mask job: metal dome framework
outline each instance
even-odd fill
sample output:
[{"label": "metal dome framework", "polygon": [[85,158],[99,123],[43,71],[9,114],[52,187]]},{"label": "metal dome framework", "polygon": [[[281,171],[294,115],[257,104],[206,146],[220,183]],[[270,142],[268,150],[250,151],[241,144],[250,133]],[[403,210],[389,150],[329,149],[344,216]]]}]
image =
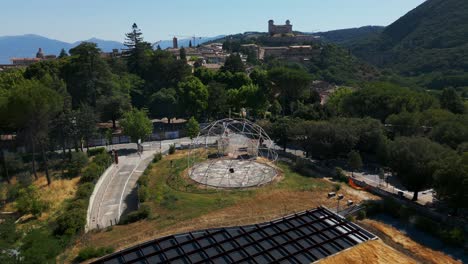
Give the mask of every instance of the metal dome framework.
[{"label": "metal dome framework", "polygon": [[220,188],[243,188],[260,186],[269,183],[276,177],[277,173],[276,169],[272,166],[279,156],[273,147],[275,145],[266,132],[260,126],[245,119],[232,119],[228,118],[212,122],[201,130],[197,138],[192,141],[188,155],[189,177],[193,180],[203,185]]}]

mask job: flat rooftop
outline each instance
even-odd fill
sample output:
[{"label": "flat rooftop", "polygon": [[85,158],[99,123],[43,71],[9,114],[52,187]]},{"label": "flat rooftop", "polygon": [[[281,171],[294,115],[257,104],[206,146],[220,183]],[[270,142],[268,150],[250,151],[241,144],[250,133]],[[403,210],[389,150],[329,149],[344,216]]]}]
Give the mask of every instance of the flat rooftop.
[{"label": "flat rooftop", "polygon": [[115,253],[102,258],[92,263],[222,263],[311,263],[333,255],[364,242],[376,239],[376,236],[323,207],[315,209],[291,215],[272,221],[260,224],[223,228],[210,229],[169,236],[153,240]]}]

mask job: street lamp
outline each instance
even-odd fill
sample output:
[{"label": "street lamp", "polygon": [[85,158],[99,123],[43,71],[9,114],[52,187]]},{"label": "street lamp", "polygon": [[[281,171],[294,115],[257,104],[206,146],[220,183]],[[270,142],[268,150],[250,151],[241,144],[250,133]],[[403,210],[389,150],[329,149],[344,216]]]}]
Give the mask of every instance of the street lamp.
[{"label": "street lamp", "polygon": [[338,195],[334,192],[329,192],[331,193],[327,193],[329,194],[327,195],[329,199],[333,197],[337,197],[337,208],[336,213],[340,212],[339,211],[339,206],[340,200],[343,200],[344,199],[344,195],[342,194],[338,194]]}]

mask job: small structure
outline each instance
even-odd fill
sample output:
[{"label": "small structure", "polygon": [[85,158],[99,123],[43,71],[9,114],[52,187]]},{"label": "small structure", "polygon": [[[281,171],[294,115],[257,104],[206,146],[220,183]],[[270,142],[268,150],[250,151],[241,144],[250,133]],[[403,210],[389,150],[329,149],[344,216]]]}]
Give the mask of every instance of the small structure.
[{"label": "small structure", "polygon": [[245,119],[223,119],[214,122],[202,129],[198,137],[194,139],[190,149],[188,160],[189,168],[189,177],[193,180],[203,185],[219,188],[241,188],[261,186],[270,182],[276,177],[277,172],[272,163],[277,159],[278,155],[273,148],[273,142],[261,127]]}]

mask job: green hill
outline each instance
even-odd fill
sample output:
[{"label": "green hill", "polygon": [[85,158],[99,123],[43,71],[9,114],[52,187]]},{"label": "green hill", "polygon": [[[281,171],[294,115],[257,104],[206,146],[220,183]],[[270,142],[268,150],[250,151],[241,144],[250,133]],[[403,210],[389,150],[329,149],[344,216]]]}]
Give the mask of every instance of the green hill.
[{"label": "green hill", "polygon": [[374,35],[349,44],[348,46],[355,55],[375,65],[392,69],[407,76],[418,76],[431,73],[434,78],[435,73],[458,77],[468,71],[468,0],[428,0],[383,30],[381,34]]}]

